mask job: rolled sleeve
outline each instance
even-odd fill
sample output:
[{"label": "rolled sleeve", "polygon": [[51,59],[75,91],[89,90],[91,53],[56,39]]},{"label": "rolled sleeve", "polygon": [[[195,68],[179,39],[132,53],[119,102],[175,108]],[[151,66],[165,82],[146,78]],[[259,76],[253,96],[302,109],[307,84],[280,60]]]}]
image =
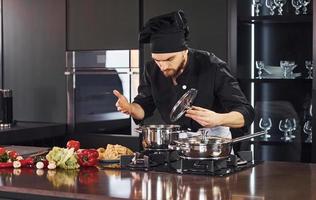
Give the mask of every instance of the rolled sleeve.
[{"label": "rolled sleeve", "polygon": [[226,63],[220,63],[222,64],[218,64],[215,83],[216,89],[216,95],[219,99],[219,100],[223,107],[227,112],[235,111],[240,113],[243,115],[245,123],[244,128],[248,129],[249,125],[250,126],[254,119],[254,110],[241,90],[237,81],[230,73],[226,65]]},{"label": "rolled sleeve", "polygon": [[[138,94],[134,99],[133,103],[137,103],[138,104],[143,108],[145,116],[144,115],[144,119],[153,115],[154,110],[156,109],[156,105],[155,104],[152,96],[150,78],[148,72],[146,69],[148,66],[146,66],[140,80],[140,84],[138,88]],[[136,124],[138,124],[143,121],[141,120],[133,119]]]}]

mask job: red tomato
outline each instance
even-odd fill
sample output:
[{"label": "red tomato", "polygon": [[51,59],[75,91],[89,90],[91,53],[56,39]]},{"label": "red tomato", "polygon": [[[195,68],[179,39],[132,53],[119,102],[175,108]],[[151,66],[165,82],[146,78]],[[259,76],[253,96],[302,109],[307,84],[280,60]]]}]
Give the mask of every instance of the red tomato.
[{"label": "red tomato", "polygon": [[6,152],[5,148],[1,147],[0,148],[0,155],[3,155],[5,152],[6,154]]},{"label": "red tomato", "polygon": [[9,154],[9,158],[12,159],[16,159],[16,158],[18,155],[16,151],[10,151]]},{"label": "red tomato", "polygon": [[67,146],[66,144],[67,148],[71,149],[69,148],[74,148],[75,151],[79,149],[80,149],[80,142],[75,140],[70,140],[67,142]]}]

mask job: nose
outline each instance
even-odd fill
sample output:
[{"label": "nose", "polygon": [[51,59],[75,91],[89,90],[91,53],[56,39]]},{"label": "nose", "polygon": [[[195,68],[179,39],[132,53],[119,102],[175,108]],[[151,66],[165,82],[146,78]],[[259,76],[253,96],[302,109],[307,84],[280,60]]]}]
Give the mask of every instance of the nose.
[{"label": "nose", "polygon": [[157,63],[161,70],[163,71],[167,69],[168,67],[167,63],[163,61],[158,61]]}]

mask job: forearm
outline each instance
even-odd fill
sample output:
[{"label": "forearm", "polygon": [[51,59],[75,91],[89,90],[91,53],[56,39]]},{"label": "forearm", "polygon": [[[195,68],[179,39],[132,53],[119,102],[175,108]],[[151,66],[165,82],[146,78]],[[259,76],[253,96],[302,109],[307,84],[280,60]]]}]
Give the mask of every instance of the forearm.
[{"label": "forearm", "polygon": [[144,110],[139,104],[135,103],[131,103],[130,106],[130,113],[131,117],[133,117],[135,119],[140,120],[144,119],[145,114]]},{"label": "forearm", "polygon": [[240,112],[234,111],[227,113],[219,114],[219,125],[224,126],[230,127],[233,128],[240,128],[244,126],[245,125],[245,121],[243,116]]}]

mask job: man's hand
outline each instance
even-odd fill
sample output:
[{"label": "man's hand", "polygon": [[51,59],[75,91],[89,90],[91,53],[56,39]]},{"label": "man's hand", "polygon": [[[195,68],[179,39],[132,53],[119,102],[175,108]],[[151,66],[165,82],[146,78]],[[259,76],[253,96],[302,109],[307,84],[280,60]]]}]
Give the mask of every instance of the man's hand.
[{"label": "man's hand", "polygon": [[190,118],[194,120],[204,127],[210,128],[218,126],[225,126],[233,128],[239,128],[243,127],[245,122],[242,114],[236,111],[234,111],[227,113],[217,113],[213,111],[203,108],[195,106],[191,106],[193,107],[187,111],[185,115],[185,116]]},{"label": "man's hand", "polygon": [[115,90],[113,90],[113,93],[118,99],[115,105],[116,105],[118,111],[119,111],[126,114],[131,115],[132,111],[132,107],[130,103],[128,101],[126,97],[122,95],[119,91]]},{"label": "man's hand", "polygon": [[204,127],[208,127],[209,128],[217,126],[221,125],[220,124],[220,119],[219,114],[213,111],[199,107],[195,106],[192,106],[191,109],[187,110],[185,116],[190,118],[194,120]]},{"label": "man's hand", "polygon": [[117,110],[123,113],[130,115],[135,119],[140,120],[144,119],[145,114],[143,109],[139,104],[135,103],[129,103],[126,97],[122,95],[119,91],[115,90],[113,90],[113,93],[118,99],[116,103]]}]

